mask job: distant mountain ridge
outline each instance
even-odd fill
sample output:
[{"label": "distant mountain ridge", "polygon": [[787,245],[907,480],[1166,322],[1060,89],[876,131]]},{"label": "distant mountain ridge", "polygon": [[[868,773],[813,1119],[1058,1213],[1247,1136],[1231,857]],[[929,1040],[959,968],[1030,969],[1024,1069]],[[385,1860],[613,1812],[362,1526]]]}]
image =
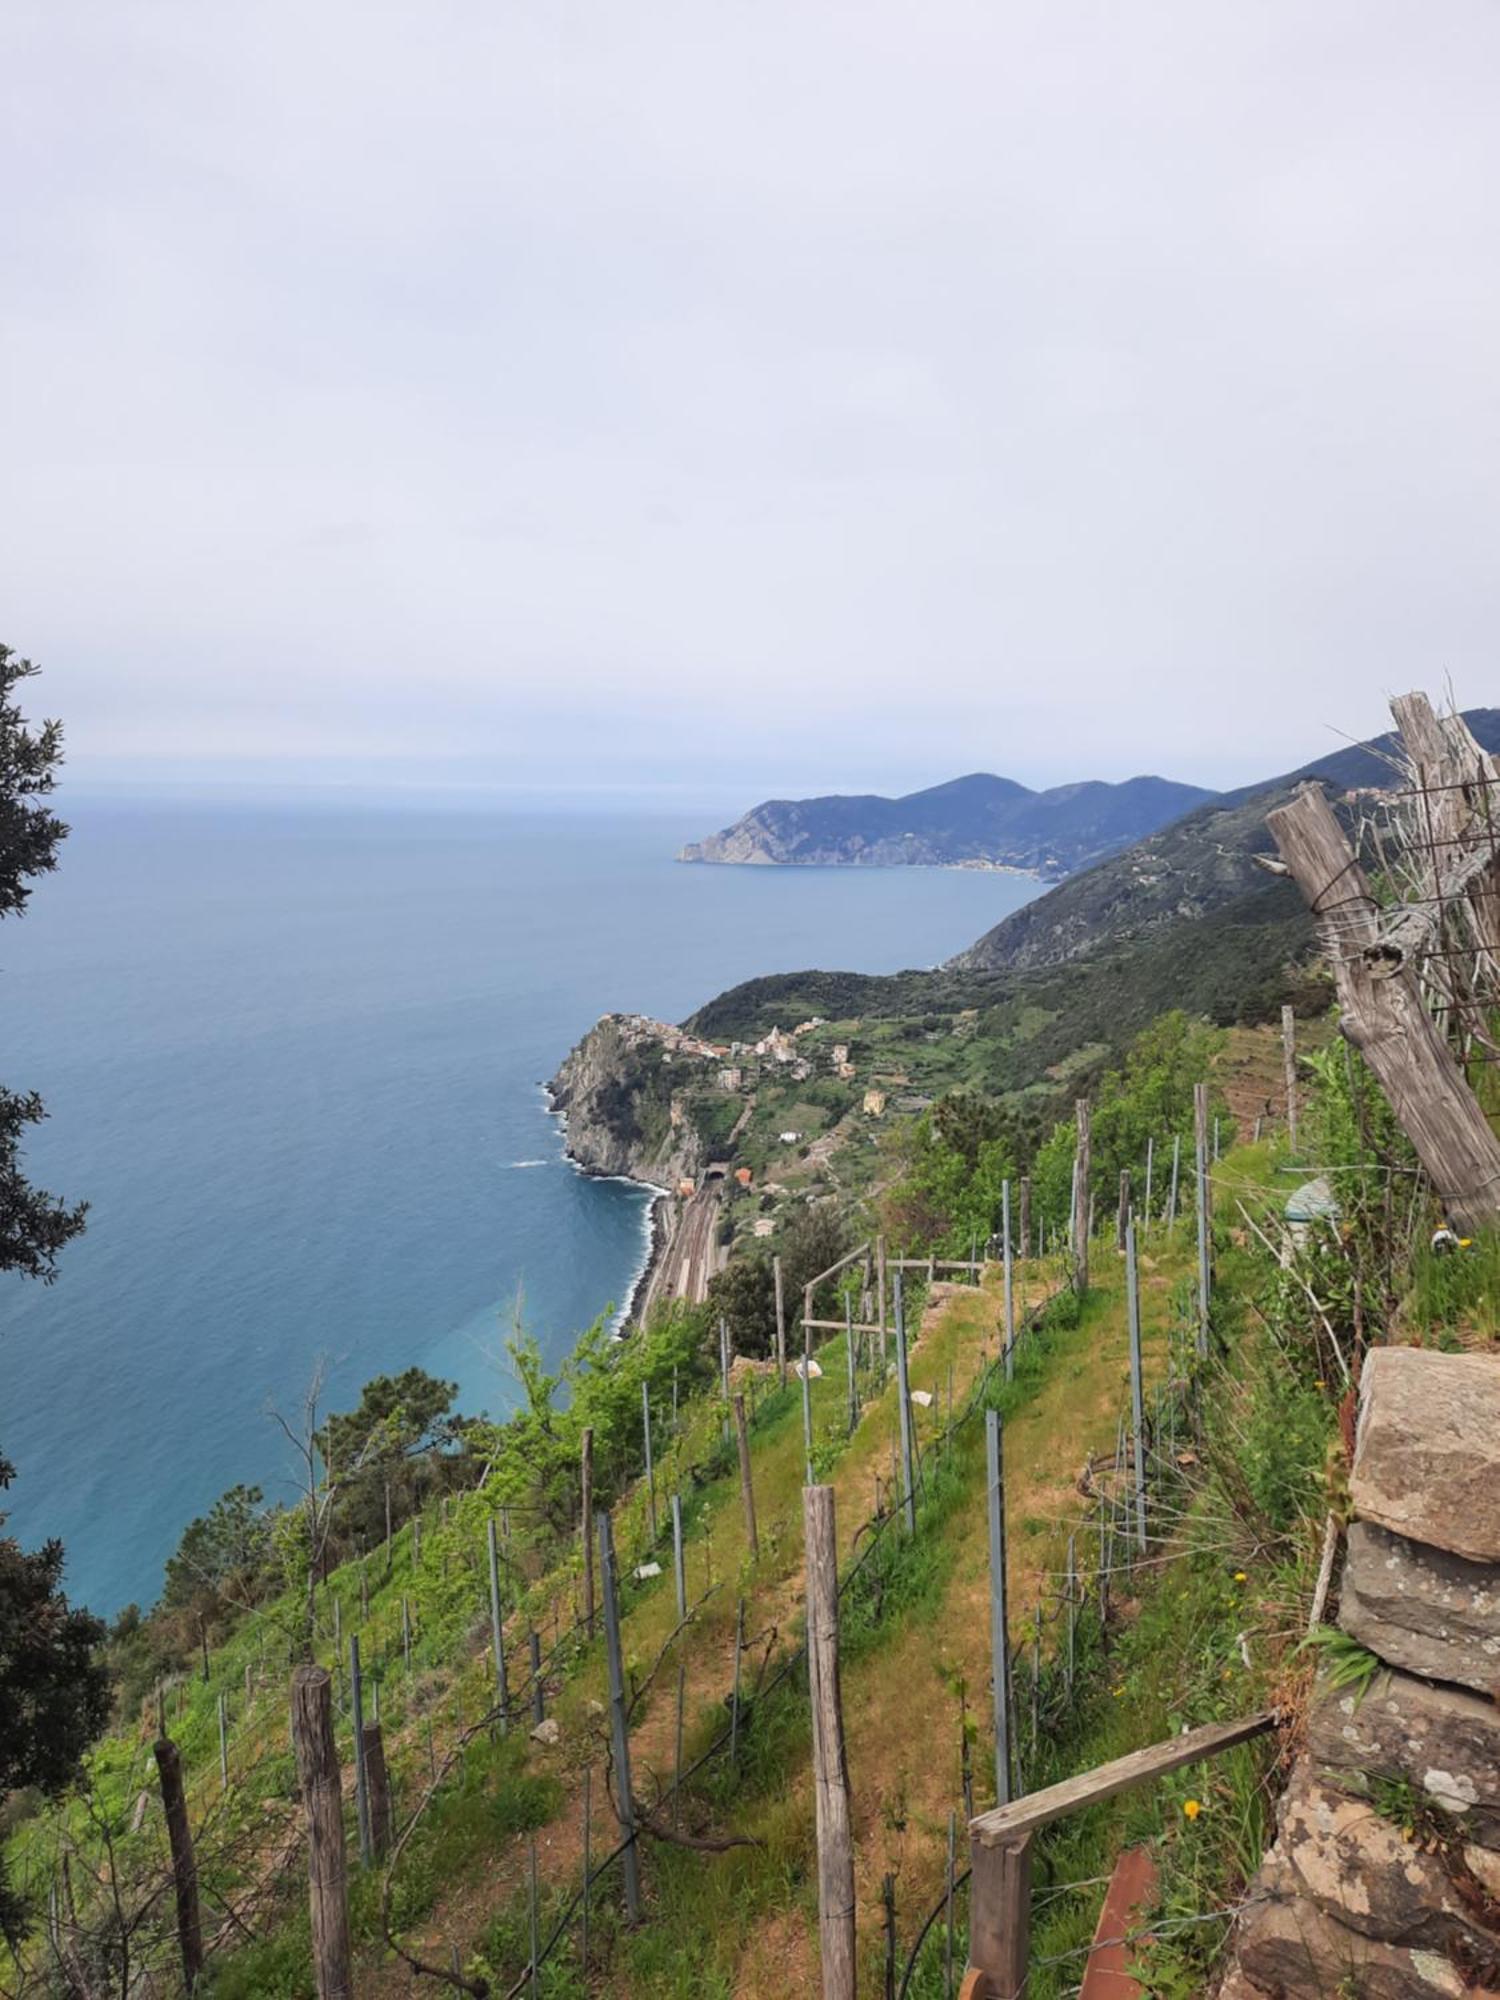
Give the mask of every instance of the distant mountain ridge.
[{"label": "distant mountain ridge", "polygon": [[846,795],[763,802],[728,828],[681,849],[681,861],[749,865],[963,865],[1007,868],[1058,881],[1137,841],[1216,795],[1203,788],[1145,775],[1114,784],[1088,780],[1038,792],[1004,777],[979,772],[901,797]]}]

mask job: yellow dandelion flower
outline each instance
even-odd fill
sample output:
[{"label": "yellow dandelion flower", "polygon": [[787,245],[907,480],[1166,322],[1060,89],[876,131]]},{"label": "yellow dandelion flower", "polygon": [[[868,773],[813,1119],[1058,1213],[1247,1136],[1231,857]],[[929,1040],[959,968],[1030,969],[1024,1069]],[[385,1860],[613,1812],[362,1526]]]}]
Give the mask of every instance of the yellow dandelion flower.
[{"label": "yellow dandelion flower", "polygon": [[1198,1817],[1202,1809],[1201,1802],[1195,1798],[1189,1798],[1184,1802],[1183,1809],[1184,1815],[1191,1821]]},{"label": "yellow dandelion flower", "polygon": [[1247,1573],[1243,1571],[1238,1571],[1234,1573],[1234,1581],[1237,1583],[1243,1583],[1247,1581]]}]

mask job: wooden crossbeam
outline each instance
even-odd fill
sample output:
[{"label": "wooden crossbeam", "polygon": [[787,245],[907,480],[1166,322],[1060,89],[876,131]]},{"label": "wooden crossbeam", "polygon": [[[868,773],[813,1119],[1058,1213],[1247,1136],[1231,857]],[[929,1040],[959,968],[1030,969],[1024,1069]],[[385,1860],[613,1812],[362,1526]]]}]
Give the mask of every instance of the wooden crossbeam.
[{"label": "wooden crossbeam", "polygon": [[851,1263],[869,1256],[873,1247],[869,1241],[861,1244],[811,1279],[805,1290],[810,1292]]},{"label": "wooden crossbeam", "polygon": [[1128,1755],[976,1817],[970,1823],[971,1841],[987,1849],[1008,1846],[1056,1819],[1270,1732],[1279,1722],[1278,1712],[1270,1709],[1230,1723],[1205,1725]]}]

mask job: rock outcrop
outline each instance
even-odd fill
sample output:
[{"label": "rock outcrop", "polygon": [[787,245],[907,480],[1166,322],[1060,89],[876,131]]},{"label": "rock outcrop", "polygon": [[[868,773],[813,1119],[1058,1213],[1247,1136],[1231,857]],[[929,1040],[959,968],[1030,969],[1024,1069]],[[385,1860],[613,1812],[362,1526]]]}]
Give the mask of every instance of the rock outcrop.
[{"label": "rock outcrop", "polygon": [[585,1172],[622,1177],[668,1188],[696,1175],[703,1162],[703,1146],[695,1125],[674,1113],[673,1102],[678,1074],[671,1065],[685,1053],[682,1031],[637,1015],[609,1015],[602,1018],[571,1051],[548,1086],[551,1107],[563,1118],[568,1154]]},{"label": "rock outcrop", "polygon": [[1350,1992],[1372,2000],[1447,2000],[1500,1992],[1500,1613],[1500,1359],[1382,1348],[1365,1362],[1351,1491],[1360,1518],[1350,1527],[1339,1623],[1381,1662],[1366,1690],[1323,1688],[1310,1711],[1306,1747],[1280,1804],[1277,1838],[1250,1887],[1222,2000],[1320,2000]]}]

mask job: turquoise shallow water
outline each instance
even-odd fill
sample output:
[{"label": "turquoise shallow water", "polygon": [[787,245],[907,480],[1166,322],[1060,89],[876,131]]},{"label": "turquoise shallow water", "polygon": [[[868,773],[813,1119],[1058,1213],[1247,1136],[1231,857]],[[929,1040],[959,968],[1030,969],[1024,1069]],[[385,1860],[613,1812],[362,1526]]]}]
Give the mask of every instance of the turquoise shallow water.
[{"label": "turquoise shallow water", "polygon": [[33,1178],[93,1204],[88,1234],[66,1252],[54,1287],[0,1282],[0,1445],[19,1469],[9,1500],[13,1530],[29,1543],[55,1533],[67,1543],[69,1589],[104,1612],[157,1595],[162,1564],[187,1520],[240,1478],[289,1495],[285,1450],[266,1412],[295,1414],[321,1356],[334,1407],[347,1406],[368,1376],[414,1362],[458,1381],[464,1408],[502,1410],[511,1399],[502,1341],[517,1308],[554,1357],[599,1313],[626,1297],[643,1251],[644,1194],[569,1170],[538,1086],[600,1011],[632,1008],[674,1019],[741,977],[815,964],[873,971],[937,962],[1026,899],[1034,885],[999,875],[939,870],[781,870],[680,867],[670,857],[712,817],[74,805],[60,873],[39,883],[29,916],[0,930],[4,1082],[43,1090],[51,1116],[28,1151]]}]

